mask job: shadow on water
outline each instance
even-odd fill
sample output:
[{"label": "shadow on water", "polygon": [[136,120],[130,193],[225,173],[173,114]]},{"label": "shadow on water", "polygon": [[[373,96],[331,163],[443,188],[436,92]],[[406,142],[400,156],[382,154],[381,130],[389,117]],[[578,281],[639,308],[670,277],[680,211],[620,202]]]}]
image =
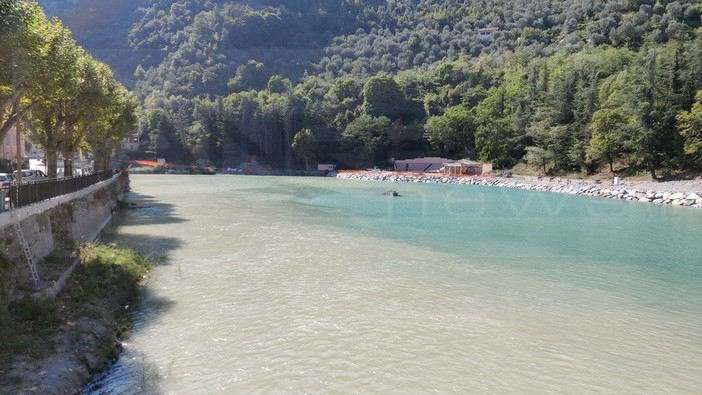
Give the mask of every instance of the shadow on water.
[{"label": "shadow on water", "polygon": [[[123,339],[127,346],[122,349],[117,359],[102,373],[92,378],[81,390],[80,394],[129,394],[158,393],[154,390],[160,379],[166,372],[161,372],[155,364],[147,362],[140,351],[129,350],[129,338]],[[116,235],[112,233],[102,234],[100,242],[106,244],[113,243],[120,246],[126,246],[153,260],[157,266],[167,265],[169,252],[179,247],[178,239],[167,237],[154,237],[139,235]],[[175,304],[173,300],[156,295],[149,287],[141,286],[138,300],[132,308],[131,313],[134,323],[129,332],[133,334],[145,329],[155,320],[162,315],[168,313]],[[121,376],[130,380],[120,380]]]},{"label": "shadow on water", "polygon": [[[163,236],[120,232],[121,226],[133,226],[173,224],[183,223],[187,221],[175,215],[173,205],[163,203],[151,196],[131,192],[127,201],[136,203],[135,207],[120,210],[114,216],[112,230],[102,234],[100,241],[104,243],[113,243],[131,248],[143,256],[150,257],[160,266],[170,265],[170,254],[181,247],[182,242],[178,238]],[[169,375],[170,364],[162,368],[147,360],[141,351],[130,349],[128,337],[125,346],[118,358],[104,373],[95,377],[81,390],[81,394],[158,394],[158,384],[161,378]],[[143,287],[139,302],[133,312],[135,323],[131,330],[131,335],[146,329],[161,316],[168,313],[174,305],[175,301],[156,295],[149,287]]]},{"label": "shadow on water", "polygon": [[[144,354],[141,350],[130,348],[129,339],[125,339],[126,345],[119,357],[104,373],[94,378],[84,388],[80,393],[85,394],[99,395],[114,394],[141,394],[145,393],[154,394],[159,393],[158,388],[159,383],[162,378],[170,375],[170,364],[160,368],[154,361],[148,361]],[[134,314],[135,324],[131,331],[132,333],[145,330],[160,316],[168,313],[175,304],[172,300],[155,295],[150,289],[146,288],[143,292]]]},{"label": "shadow on water", "polygon": [[[92,380],[84,386],[80,393],[94,395],[123,394],[157,394],[160,380],[170,374],[172,362],[160,368],[156,363],[149,361],[141,350],[130,348],[129,339],[125,339],[125,346],[116,360],[102,373],[92,378]],[[172,300],[155,295],[150,289],[144,288],[138,304],[133,312],[135,323],[131,330],[131,334],[146,329],[161,315],[168,313],[175,304]]]},{"label": "shadow on water", "polygon": [[[129,192],[126,198],[128,208],[118,211],[116,215],[117,225],[121,224],[123,219],[125,224],[134,225],[147,225],[174,224],[186,222],[186,220],[174,214],[175,206],[161,201],[152,196],[133,192]],[[126,215],[133,210],[137,210],[140,215]]]},{"label": "shadow on water", "polygon": [[158,394],[162,393],[158,390],[158,383],[164,375],[168,375],[168,368],[163,373],[155,363],[147,361],[145,355],[141,352],[131,352],[128,360],[123,361],[128,358],[121,357],[122,361],[114,365],[106,372],[95,378],[82,389],[80,394],[85,395],[117,395]]},{"label": "shadow on water", "polygon": [[[125,339],[126,347],[122,349],[118,358],[101,374],[92,378],[81,390],[81,394],[103,395],[112,394],[156,394],[159,380],[169,374],[170,365],[162,369],[152,362],[147,361],[142,351],[129,349],[129,338]],[[177,239],[168,237],[161,237],[127,234],[105,234],[100,240],[105,243],[113,243],[126,246],[145,256],[151,257],[160,266],[169,265],[169,253],[179,247],[180,243]],[[169,312],[175,304],[173,300],[156,295],[150,288],[143,286],[139,300],[133,311],[134,325],[130,331],[131,335],[147,328],[159,317]]]}]

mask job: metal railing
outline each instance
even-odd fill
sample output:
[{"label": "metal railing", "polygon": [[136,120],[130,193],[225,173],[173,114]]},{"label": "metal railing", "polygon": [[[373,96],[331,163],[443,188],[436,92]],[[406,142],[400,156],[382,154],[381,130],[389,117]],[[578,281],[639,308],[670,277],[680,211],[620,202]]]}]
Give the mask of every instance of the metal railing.
[{"label": "metal railing", "polygon": [[34,180],[11,186],[7,192],[10,202],[14,208],[22,207],[49,199],[55,197],[72,193],[111,178],[113,174],[112,170],[106,170],[83,176],[68,177],[57,179],[47,179],[39,181]]}]

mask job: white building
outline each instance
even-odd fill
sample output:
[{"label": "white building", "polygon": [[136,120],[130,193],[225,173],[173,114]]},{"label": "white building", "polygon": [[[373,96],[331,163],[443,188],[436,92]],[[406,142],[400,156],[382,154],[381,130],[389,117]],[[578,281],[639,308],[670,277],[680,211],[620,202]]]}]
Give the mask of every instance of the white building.
[{"label": "white building", "polygon": [[319,172],[320,171],[323,171],[332,172],[336,171],[336,165],[334,164],[318,164],[317,168]]},{"label": "white building", "polygon": [[453,176],[463,175],[478,176],[491,173],[493,169],[492,163],[483,163],[467,160],[460,160],[444,164],[442,169],[442,173],[448,175],[455,175]]},{"label": "white building", "polygon": [[482,40],[488,41],[492,41],[494,38],[494,33],[498,32],[500,28],[492,27],[485,27],[487,28],[482,28],[478,29],[478,38]]},{"label": "white building", "polygon": [[[0,158],[7,160],[12,160],[14,161],[17,157],[17,135],[16,131],[15,126],[12,126],[10,130],[4,139],[0,148]],[[20,153],[23,158],[25,155],[25,144],[24,135],[22,134],[20,144]]]}]

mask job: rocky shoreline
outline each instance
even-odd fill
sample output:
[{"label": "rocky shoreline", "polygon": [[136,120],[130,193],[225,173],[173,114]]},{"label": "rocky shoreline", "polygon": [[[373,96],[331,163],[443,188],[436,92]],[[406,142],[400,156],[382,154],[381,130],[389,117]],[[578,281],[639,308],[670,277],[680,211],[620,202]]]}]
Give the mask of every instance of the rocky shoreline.
[{"label": "rocky shoreline", "polygon": [[32,395],[37,394],[47,395],[56,394],[78,394],[90,379],[106,369],[109,365],[118,355],[121,345],[114,328],[116,324],[104,324],[92,318],[81,317],[77,321],[70,324],[62,325],[57,334],[51,337],[52,349],[50,353],[42,358],[25,355],[17,356],[13,362],[12,367],[5,377],[0,377],[0,394]]},{"label": "rocky shoreline", "polygon": [[486,177],[461,177],[422,173],[370,172],[342,172],[337,174],[337,178],[357,180],[395,182],[432,183],[487,186],[539,191],[615,199],[698,208],[702,208],[702,180],[655,182],[628,181],[615,185],[611,183],[599,183],[594,181],[574,180],[558,178],[532,178],[516,177],[512,178]]}]

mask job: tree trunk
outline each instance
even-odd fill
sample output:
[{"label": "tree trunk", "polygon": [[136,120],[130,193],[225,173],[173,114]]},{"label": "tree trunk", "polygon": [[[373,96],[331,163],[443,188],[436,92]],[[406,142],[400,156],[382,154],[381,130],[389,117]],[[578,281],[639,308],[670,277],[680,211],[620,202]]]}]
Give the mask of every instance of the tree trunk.
[{"label": "tree trunk", "polygon": [[657,180],[656,169],[654,164],[652,160],[648,159],[650,160],[647,160],[647,166],[652,178],[652,180]]},{"label": "tree trunk", "polygon": [[110,159],[110,155],[108,153],[104,153],[103,156],[101,169],[104,170],[106,170],[110,168],[109,163]]},{"label": "tree trunk", "polygon": [[614,173],[613,166],[613,159],[609,158],[608,161],[611,174],[612,173]]},{"label": "tree trunk", "polygon": [[98,172],[102,170],[102,165],[103,161],[102,158],[102,154],[100,151],[93,149],[93,172],[97,173]]},{"label": "tree trunk", "polygon": [[249,161],[250,156],[248,148],[248,140],[247,138],[248,134],[248,130],[247,123],[248,123],[246,107],[244,106],[242,113],[240,124],[239,146],[240,150],[240,157],[238,163],[234,164],[237,168],[241,163]]},{"label": "tree trunk", "polygon": [[293,136],[294,120],[294,112],[292,100],[292,95],[290,91],[288,91],[288,94],[285,112],[284,133],[284,167],[287,169],[292,169],[293,165],[293,154],[291,145]]},{"label": "tree trunk", "polygon": [[68,149],[64,149],[62,153],[64,158],[64,177],[69,177],[73,175],[72,153]]},{"label": "tree trunk", "polygon": [[2,143],[12,127],[16,124],[17,120],[22,119],[35,104],[32,104],[23,108],[21,107],[20,102],[25,93],[26,89],[19,89],[13,86],[12,90],[12,94],[5,100],[0,104],[0,113],[4,114],[7,107],[10,107],[9,114],[0,121],[0,143]]},{"label": "tree trunk", "polygon": [[64,177],[69,177],[73,175],[73,166],[72,162],[73,154],[72,145],[73,133],[73,129],[72,125],[67,121],[65,127],[65,132],[63,148],[64,164]]},{"label": "tree trunk", "polygon": [[102,147],[92,146],[93,150],[93,172],[97,173],[98,172],[107,169],[105,164],[107,161],[105,151]]},{"label": "tree trunk", "polygon": [[56,151],[49,149],[45,148],[45,152],[47,171],[47,176],[51,178],[57,178],[57,155]]},{"label": "tree trunk", "polygon": [[[46,156],[47,176],[51,178],[57,178],[57,158],[59,150],[58,136],[58,127],[55,127],[51,115],[46,115],[42,122],[43,132],[44,136],[43,147]],[[58,120],[56,123],[59,124]]]}]

